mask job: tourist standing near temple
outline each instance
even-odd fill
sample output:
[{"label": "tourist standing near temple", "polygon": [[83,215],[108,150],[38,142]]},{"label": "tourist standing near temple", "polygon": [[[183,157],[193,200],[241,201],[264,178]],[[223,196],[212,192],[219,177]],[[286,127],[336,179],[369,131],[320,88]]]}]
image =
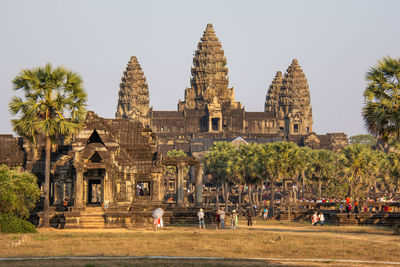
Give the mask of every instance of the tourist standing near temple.
[{"label": "tourist standing near temple", "polygon": [[201,208],[197,214],[197,216],[199,220],[199,228],[201,229],[205,229],[204,216],[203,208],[202,210]]},{"label": "tourist standing near temple", "polygon": [[230,224],[231,229],[236,229],[236,228],[238,221],[238,217],[236,211],[237,210],[233,210],[231,215],[231,219]]},{"label": "tourist standing near temple", "polygon": [[217,229],[221,229],[221,225],[220,214],[221,210],[220,212],[219,208],[216,214],[216,217]]},{"label": "tourist standing near temple", "polygon": [[225,213],[222,209],[220,212],[220,217],[221,229],[225,228],[224,227],[225,217]]},{"label": "tourist standing near temple", "polygon": [[252,213],[250,209],[247,213],[247,222],[248,220],[247,224],[248,226],[252,226]]},{"label": "tourist standing near temple", "polygon": [[322,212],[321,211],[318,217],[318,221],[319,220],[321,226],[325,224],[325,220],[324,216]]}]

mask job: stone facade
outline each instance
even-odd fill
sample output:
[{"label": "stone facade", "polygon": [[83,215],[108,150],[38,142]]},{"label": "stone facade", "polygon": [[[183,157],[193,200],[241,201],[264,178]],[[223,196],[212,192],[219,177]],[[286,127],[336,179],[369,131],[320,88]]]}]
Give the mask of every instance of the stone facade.
[{"label": "stone facade", "polygon": [[[235,101],[234,88],[229,86],[227,62],[222,46],[216,35],[212,25],[208,23],[194,54],[190,81],[191,87],[185,89],[185,97],[183,101],[179,101],[177,111],[155,111],[148,106],[148,88],[136,57],[132,57],[123,75],[119,95],[117,118],[131,118],[144,123],[145,127],[149,127],[156,135],[158,150],[162,153],[172,149],[180,149],[191,155],[199,156],[211,146],[214,141],[226,140],[231,141],[239,136],[250,142],[264,143],[285,140],[290,140],[302,145],[311,145],[315,148],[323,148],[337,150],[347,144],[347,136],[343,133],[337,133],[325,135],[318,135],[313,132],[313,119],[308,82],[298,60],[294,59],[284,75],[279,70],[267,91],[264,112],[246,112],[240,102]],[[136,75],[131,74],[132,79],[126,79],[130,69],[136,69]],[[126,85],[126,80],[130,80],[129,86]],[[138,102],[139,98],[147,101]]]},{"label": "stone facade", "polygon": [[[107,203],[111,206],[125,208],[140,203],[159,205],[165,200],[166,185],[163,176],[163,166],[176,166],[178,175],[174,189],[176,206],[183,207],[189,193],[197,206],[202,205],[202,168],[198,160],[215,141],[232,141],[265,143],[285,140],[312,147],[338,151],[348,143],[345,133],[329,133],[325,135],[318,135],[312,131],[313,122],[309,88],[306,77],[295,58],[284,75],[278,71],[267,92],[264,111],[258,112],[247,112],[241,104],[235,100],[233,87],[229,87],[227,62],[222,47],[211,24],[208,24],[194,54],[190,83],[191,87],[185,89],[185,99],[178,102],[177,111],[154,111],[149,105],[149,90],[144,73],[136,57],[131,57],[121,79],[117,110],[115,119],[107,119],[99,117],[93,112],[88,112],[83,128],[69,143],[65,144],[60,140],[53,148],[51,155],[51,163],[52,169],[50,194],[52,203],[61,203],[66,194],[72,198],[74,208],[78,209]],[[35,145],[9,135],[0,135],[0,162],[12,166],[19,166],[36,174],[40,182],[44,182],[44,139],[39,137]],[[184,191],[184,179],[183,168],[188,165],[192,166],[190,183],[196,185],[192,192]],[[178,159],[163,158],[163,154],[172,149],[181,149],[193,157]],[[79,219],[80,214],[74,214]]]}]

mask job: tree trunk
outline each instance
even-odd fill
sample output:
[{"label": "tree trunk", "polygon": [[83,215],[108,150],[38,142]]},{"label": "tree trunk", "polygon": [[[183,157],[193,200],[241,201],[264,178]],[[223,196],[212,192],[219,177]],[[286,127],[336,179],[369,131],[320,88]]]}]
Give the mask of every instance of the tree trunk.
[{"label": "tree trunk", "polygon": [[322,180],[319,176],[318,183],[318,187],[319,195],[319,199],[322,199]]},{"label": "tree trunk", "polygon": [[248,188],[249,201],[251,213],[254,215],[254,210],[253,206],[252,193],[251,185],[249,185]]},{"label": "tree trunk", "polygon": [[242,185],[240,185],[239,188],[239,193],[238,191],[239,195],[238,197],[239,205],[239,209],[238,211],[240,215],[242,204]]},{"label": "tree trunk", "polygon": [[224,190],[226,190],[225,186],[225,182],[222,182],[221,184],[222,190],[222,194],[224,203],[228,202],[227,201],[226,196],[226,191]]},{"label": "tree trunk", "polygon": [[301,172],[302,180],[302,187],[301,198],[304,198],[305,182],[305,172],[303,171]]},{"label": "tree trunk", "polygon": [[260,190],[260,194],[259,203],[260,203],[259,207],[259,211],[261,211],[262,205],[262,201],[264,189],[263,181],[261,181]]},{"label": "tree trunk", "polygon": [[225,200],[226,200],[225,204],[226,202],[225,207],[225,211],[228,211],[228,207],[230,195],[230,191],[229,184],[225,179],[225,187],[226,193]]},{"label": "tree trunk", "polygon": [[49,136],[46,136],[45,145],[45,177],[44,188],[44,197],[43,216],[42,227],[49,227],[50,225],[49,206],[50,208],[49,194],[50,174],[50,164],[51,144],[51,140]]},{"label": "tree trunk", "polygon": [[270,208],[269,208],[271,212],[270,213],[272,217],[274,214],[274,210],[275,194],[275,189],[274,182],[275,181],[271,180],[271,195]]},{"label": "tree trunk", "polygon": [[217,182],[216,185],[215,189],[216,195],[216,208],[219,209],[219,188]]}]

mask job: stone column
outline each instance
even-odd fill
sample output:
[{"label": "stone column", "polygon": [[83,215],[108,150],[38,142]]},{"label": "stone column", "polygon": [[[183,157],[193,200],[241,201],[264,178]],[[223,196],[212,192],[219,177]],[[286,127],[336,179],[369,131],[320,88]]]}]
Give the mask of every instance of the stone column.
[{"label": "stone column", "polygon": [[184,196],[183,187],[184,165],[181,164],[177,166],[177,188],[176,186],[177,194],[176,203],[178,207],[183,207],[184,205]]},{"label": "stone column", "polygon": [[75,199],[74,206],[79,208],[83,207],[83,185],[84,187],[83,180],[83,170],[76,170],[76,182],[74,187],[75,195]]},{"label": "stone column", "polygon": [[59,181],[55,181],[57,182],[54,182],[54,204],[58,204],[59,200],[59,188],[60,184]]},{"label": "stone column", "polygon": [[203,165],[201,164],[197,166],[196,165],[195,172],[195,198],[196,196],[195,201],[197,207],[201,207],[203,205],[202,198],[202,183],[203,169]]}]

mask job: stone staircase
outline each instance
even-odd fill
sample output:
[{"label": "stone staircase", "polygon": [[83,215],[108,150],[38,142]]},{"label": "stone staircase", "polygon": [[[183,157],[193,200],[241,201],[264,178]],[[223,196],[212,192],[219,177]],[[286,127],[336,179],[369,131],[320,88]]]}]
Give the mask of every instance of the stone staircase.
[{"label": "stone staircase", "polygon": [[100,207],[86,207],[86,209],[85,210],[81,212],[80,216],[79,223],[80,228],[87,229],[101,228],[105,228],[105,224],[104,213],[103,209]]}]

